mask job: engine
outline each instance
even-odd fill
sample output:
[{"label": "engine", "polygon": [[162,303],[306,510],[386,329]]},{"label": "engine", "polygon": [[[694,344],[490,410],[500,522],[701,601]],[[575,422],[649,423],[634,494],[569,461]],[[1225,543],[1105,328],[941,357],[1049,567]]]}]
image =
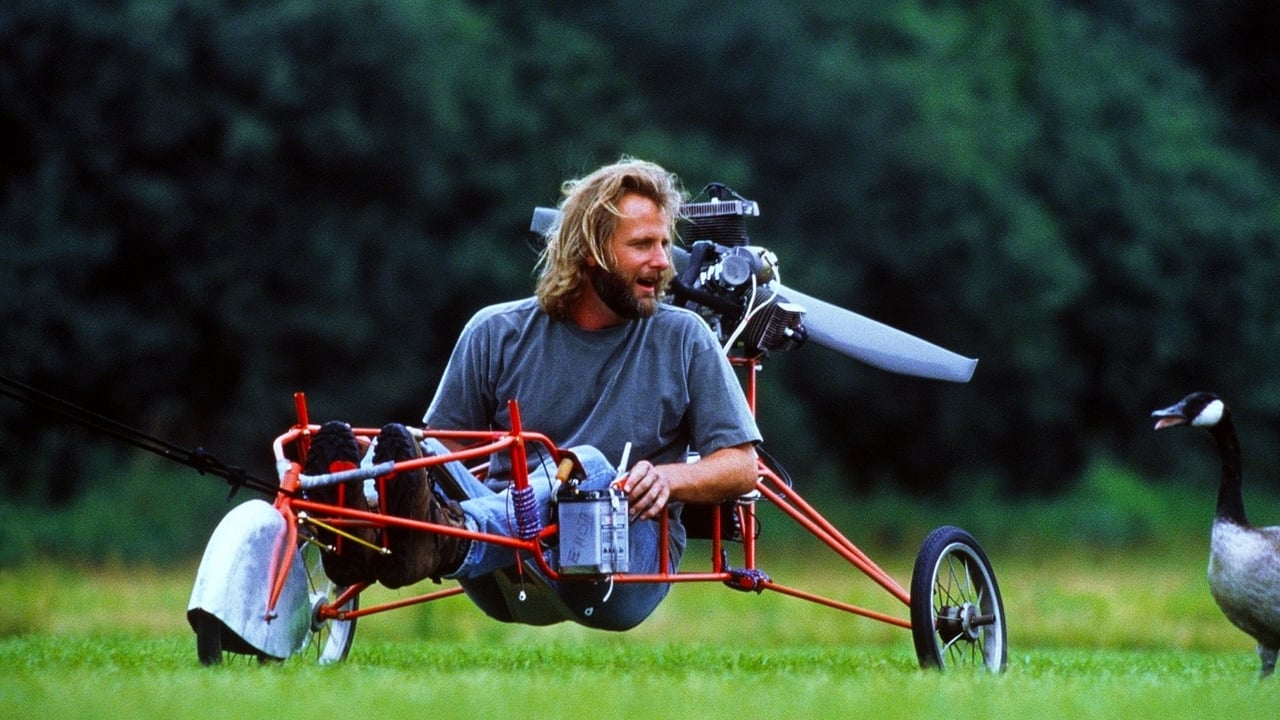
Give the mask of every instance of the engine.
[{"label": "engine", "polygon": [[765,248],[752,245],[746,231],[746,217],[759,215],[758,204],[739,196],[723,184],[710,184],[705,191],[711,200],[682,205],[682,233],[689,244],[689,261],[672,282],[671,302],[701,314],[719,338],[726,351],[749,356],[792,349],[802,344],[807,336],[804,324],[804,307],[789,301],[774,289],[774,283],[780,284],[777,256]]}]

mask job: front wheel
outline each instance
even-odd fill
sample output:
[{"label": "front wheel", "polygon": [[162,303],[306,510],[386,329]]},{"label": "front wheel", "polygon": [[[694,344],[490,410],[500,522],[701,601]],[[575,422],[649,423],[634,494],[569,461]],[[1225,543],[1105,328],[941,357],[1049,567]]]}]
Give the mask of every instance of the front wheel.
[{"label": "front wheel", "polygon": [[984,552],[969,533],[959,528],[944,525],[930,533],[918,553],[912,575],[910,612],[914,644],[920,664],[924,668],[980,667],[992,672],[1004,671],[1007,660],[1007,641],[1004,608],[994,573]]}]

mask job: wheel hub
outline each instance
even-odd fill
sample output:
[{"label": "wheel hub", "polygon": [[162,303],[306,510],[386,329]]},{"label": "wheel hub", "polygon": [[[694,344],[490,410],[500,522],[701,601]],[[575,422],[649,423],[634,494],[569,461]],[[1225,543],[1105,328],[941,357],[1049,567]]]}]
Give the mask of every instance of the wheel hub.
[{"label": "wheel hub", "polygon": [[313,602],[311,610],[311,632],[319,632],[324,628],[328,621],[327,615],[322,612],[327,606],[328,598],[323,594],[313,594]]},{"label": "wheel hub", "polygon": [[937,622],[938,632],[945,643],[949,644],[959,639],[975,642],[979,640],[982,626],[989,624],[990,620],[980,615],[978,609],[973,603],[966,602],[958,606],[945,606],[939,610]]}]

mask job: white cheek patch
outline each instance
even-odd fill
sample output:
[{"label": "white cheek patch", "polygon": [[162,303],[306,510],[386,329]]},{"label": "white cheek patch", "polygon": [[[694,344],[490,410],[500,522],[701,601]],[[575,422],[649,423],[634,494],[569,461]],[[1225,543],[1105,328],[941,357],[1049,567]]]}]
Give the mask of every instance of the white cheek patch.
[{"label": "white cheek patch", "polygon": [[1199,427],[1214,426],[1221,420],[1225,410],[1224,403],[1220,400],[1215,400],[1206,405],[1193,421],[1191,425]]}]

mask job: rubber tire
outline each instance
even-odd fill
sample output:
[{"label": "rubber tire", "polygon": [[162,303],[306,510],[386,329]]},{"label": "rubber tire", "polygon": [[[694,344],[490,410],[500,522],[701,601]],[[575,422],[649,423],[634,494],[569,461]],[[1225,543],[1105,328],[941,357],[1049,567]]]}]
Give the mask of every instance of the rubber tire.
[{"label": "rubber tire", "polygon": [[[957,527],[943,526],[930,533],[922,544],[912,573],[910,614],[913,640],[920,665],[927,670],[969,666],[983,668],[994,673],[1003,672],[1007,663],[1007,638],[1004,607],[994,572],[985,553],[969,533]],[[939,615],[958,617],[966,612],[991,620],[972,627],[958,618],[952,625],[950,642],[943,637],[937,621]]]},{"label": "rubber tire", "polygon": [[221,637],[224,627],[223,623],[211,614],[201,611],[195,614],[195,628],[198,660],[204,666],[212,666],[220,664],[222,660],[222,648]]},{"label": "rubber tire", "polygon": [[199,661],[204,667],[221,665],[225,653],[253,656],[261,662],[267,662],[278,659],[262,653],[251,647],[215,616],[202,610],[195,610],[190,613],[190,619],[196,635],[196,648]]}]

